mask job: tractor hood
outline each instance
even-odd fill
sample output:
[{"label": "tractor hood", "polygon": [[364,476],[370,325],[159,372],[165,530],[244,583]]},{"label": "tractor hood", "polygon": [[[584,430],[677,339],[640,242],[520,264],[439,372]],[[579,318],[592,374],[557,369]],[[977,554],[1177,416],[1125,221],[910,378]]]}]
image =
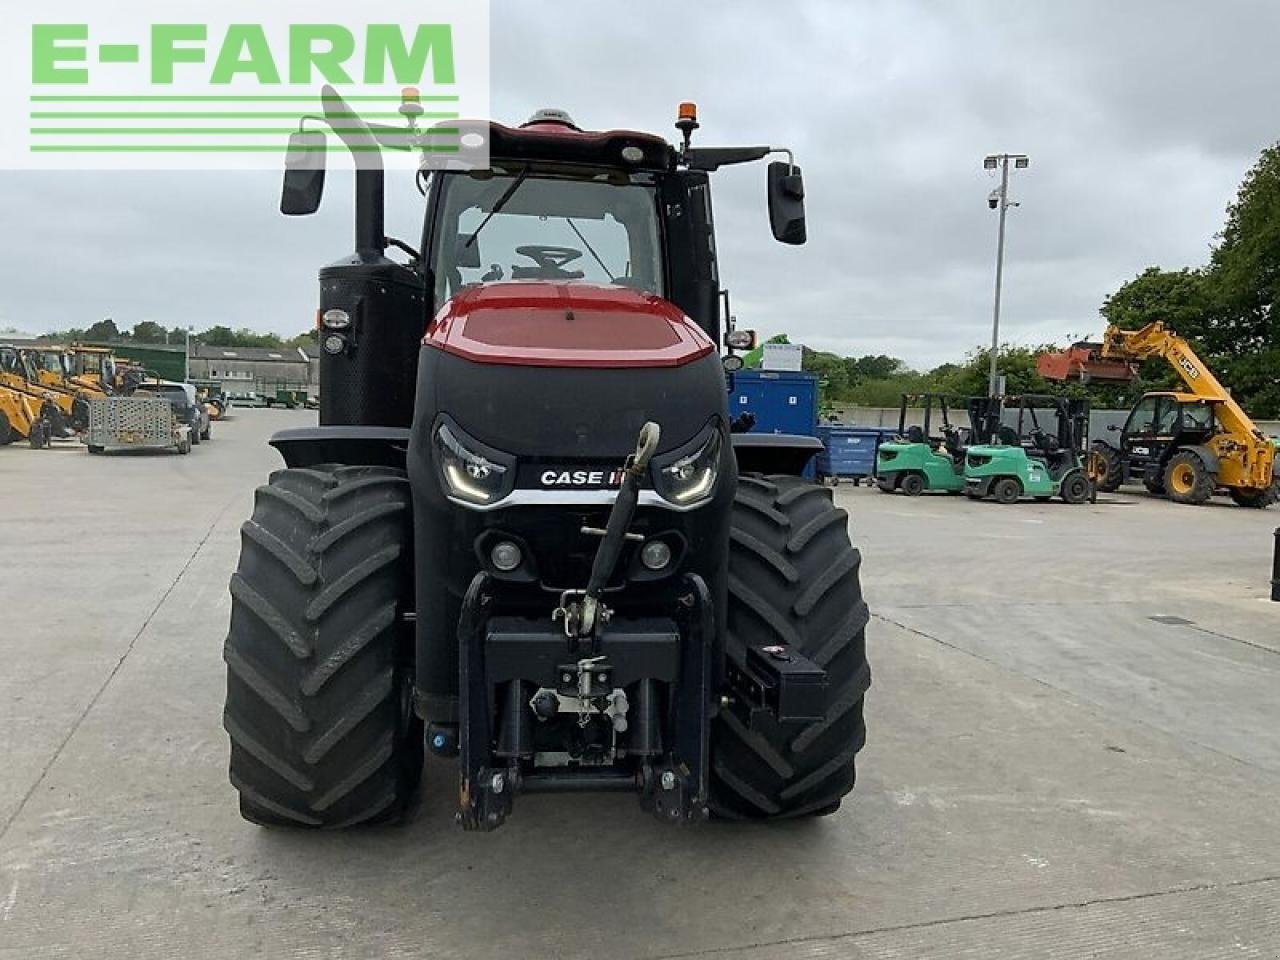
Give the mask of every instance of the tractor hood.
[{"label": "tractor hood", "polygon": [[423,344],[475,362],[520,366],[610,368],[683,366],[714,352],[715,346],[702,330],[670,302],[652,294],[622,286],[536,280],[483,284],[461,291],[446,304],[429,325]]}]

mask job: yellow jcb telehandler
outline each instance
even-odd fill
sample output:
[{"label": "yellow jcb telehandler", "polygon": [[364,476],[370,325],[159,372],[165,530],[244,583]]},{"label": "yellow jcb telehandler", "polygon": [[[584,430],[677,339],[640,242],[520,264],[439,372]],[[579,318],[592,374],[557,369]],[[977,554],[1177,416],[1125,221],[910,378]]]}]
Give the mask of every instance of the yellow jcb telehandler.
[{"label": "yellow jcb telehandler", "polygon": [[1057,380],[1075,378],[1095,382],[1124,382],[1133,379],[1140,360],[1163,358],[1185,383],[1186,391],[1148,392],[1134,405],[1123,427],[1112,427],[1120,433],[1119,442],[1097,441],[1092,445],[1099,489],[1112,492],[1129,478],[1141,479],[1148,490],[1179,503],[1202,504],[1221,489],[1238,505],[1260,509],[1280,500],[1280,474],[1275,469],[1277,443],[1264,434],[1193,350],[1187,341],[1158,321],[1132,332],[1110,325],[1101,344],[1082,343],[1060,352],[1038,357],[1037,368],[1044,377]]}]

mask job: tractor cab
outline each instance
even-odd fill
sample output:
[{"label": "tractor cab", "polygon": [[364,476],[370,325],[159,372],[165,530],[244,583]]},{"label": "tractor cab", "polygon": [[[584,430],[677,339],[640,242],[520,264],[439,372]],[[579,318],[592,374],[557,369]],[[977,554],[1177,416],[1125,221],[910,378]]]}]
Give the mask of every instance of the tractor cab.
[{"label": "tractor cab", "polygon": [[[877,454],[876,474],[878,490],[887,493],[898,491],[914,496],[929,490],[939,489],[958,494],[964,487],[964,453],[975,437],[984,436],[984,410],[972,400],[967,401],[969,423],[963,426],[952,421],[952,412],[966,402],[958,398],[933,393],[917,395],[902,394],[897,435],[892,441],[880,444]],[[908,424],[908,409],[923,407],[923,424]]]},{"label": "tractor cab", "polygon": [[1086,468],[1089,415],[1089,401],[1044,395],[1023,395],[1002,398],[1002,412],[989,443],[970,446],[965,457],[965,494],[975,499],[991,498],[1001,503],[1014,503],[1025,496],[1044,501],[1059,496],[1066,503],[1082,503],[1089,499],[1093,491]]},{"label": "tractor cab", "polygon": [[[380,150],[413,149],[417,141],[401,128],[343,122],[341,97],[326,88],[325,107],[356,160],[356,253],[321,271],[321,423],[408,426],[413,407],[418,345],[427,322],[454,303],[451,325],[483,333],[484,350],[521,349],[530,345],[505,342],[516,326],[507,307],[551,308],[582,322],[557,334],[592,353],[627,340],[618,334],[661,299],[699,328],[713,350],[725,350],[724,367],[729,374],[743,365],[735,352],[756,345],[752,331],[734,331],[717,259],[709,173],[779,154],[787,158],[768,164],[766,183],[770,226],[776,240],[793,245],[806,242],[802,172],[783,147],[694,147],[690,136],[699,126],[695,105],[682,103],[678,124],[685,138],[680,148],[655,135],[626,130],[585,131],[563,110],[540,110],[520,127],[485,121],[452,121],[444,126],[460,131],[460,150],[444,159],[425,154],[417,183],[425,201],[423,233],[417,246],[385,235]],[[305,215],[318,209],[324,187],[324,152],[314,149],[316,133],[300,132],[291,139],[281,209],[288,215]],[[503,333],[488,320],[464,320],[458,312],[481,305],[504,304]],[[814,438],[791,438],[807,459],[821,447]],[[734,444],[748,449],[766,444],[758,435],[743,434]],[[391,322],[407,313],[421,318],[421,325]],[[658,328],[650,336],[665,341],[678,334]],[[606,301],[609,320],[592,322]],[[371,378],[383,384],[377,392],[362,389]],[[394,248],[408,258],[391,260],[385,254]],[[776,439],[768,442],[783,456],[788,452]],[[571,305],[580,296],[596,306]]]}]

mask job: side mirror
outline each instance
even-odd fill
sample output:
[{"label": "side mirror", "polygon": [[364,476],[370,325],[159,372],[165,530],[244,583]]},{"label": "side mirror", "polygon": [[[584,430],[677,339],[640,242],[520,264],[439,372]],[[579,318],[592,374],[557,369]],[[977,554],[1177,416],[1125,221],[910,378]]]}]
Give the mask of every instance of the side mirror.
[{"label": "side mirror", "polygon": [[781,161],[774,161],[768,165],[768,205],[772,232],[777,241],[792,245],[804,244],[807,238],[804,203],[804,186],[800,167]]},{"label": "side mirror", "polygon": [[319,207],[323,193],[325,177],[325,135],[321,132],[298,132],[290,135],[280,208],[282,213],[289,216],[313,215]]}]

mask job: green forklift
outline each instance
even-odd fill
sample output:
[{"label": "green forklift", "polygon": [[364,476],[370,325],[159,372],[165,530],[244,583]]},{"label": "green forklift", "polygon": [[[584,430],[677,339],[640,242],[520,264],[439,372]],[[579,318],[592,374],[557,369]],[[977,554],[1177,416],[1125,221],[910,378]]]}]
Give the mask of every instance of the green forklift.
[{"label": "green forklift", "polygon": [[[877,488],[884,493],[901,492],[909,496],[917,496],[928,490],[939,490],[958,494],[965,489],[964,466],[966,449],[972,443],[982,443],[990,440],[991,401],[984,397],[967,400],[969,426],[957,426],[952,422],[951,413],[962,401],[944,394],[902,394],[898,431],[895,439],[879,444],[876,467]],[[906,425],[908,407],[924,408],[924,425]],[[934,408],[940,413],[941,426],[939,435],[932,434]]]},{"label": "green forklift", "polygon": [[[994,499],[997,503],[1010,504],[1027,497],[1046,503],[1056,497],[1067,503],[1080,504],[1088,501],[1095,495],[1088,464],[1089,401],[1033,394],[1003,398],[1003,411],[992,442],[970,446],[966,453],[964,469],[964,493],[972,499]],[[1016,422],[1007,422],[1016,409]]]}]

